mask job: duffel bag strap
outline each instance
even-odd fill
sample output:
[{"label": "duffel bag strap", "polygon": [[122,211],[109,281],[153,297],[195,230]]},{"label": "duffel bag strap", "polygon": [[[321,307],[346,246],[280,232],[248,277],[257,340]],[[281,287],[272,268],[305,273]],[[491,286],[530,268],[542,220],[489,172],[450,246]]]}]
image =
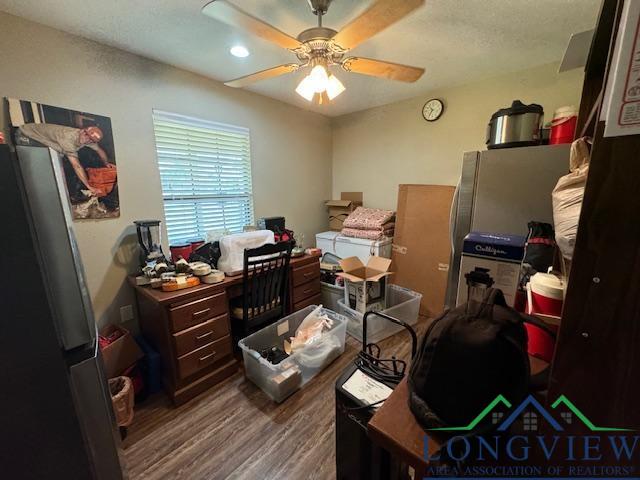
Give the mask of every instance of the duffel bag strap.
[{"label": "duffel bag strap", "polygon": [[467,312],[477,317],[480,316],[489,316],[492,314],[493,306],[496,305],[507,307],[503,292],[499,289],[493,288],[488,288],[485,293],[482,302],[477,302],[472,300],[468,300],[467,305]]}]

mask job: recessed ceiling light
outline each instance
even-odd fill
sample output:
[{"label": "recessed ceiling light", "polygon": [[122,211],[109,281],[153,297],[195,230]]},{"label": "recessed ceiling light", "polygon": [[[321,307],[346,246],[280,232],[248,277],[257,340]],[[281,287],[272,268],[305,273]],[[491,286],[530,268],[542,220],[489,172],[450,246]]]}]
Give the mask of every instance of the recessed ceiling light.
[{"label": "recessed ceiling light", "polygon": [[230,50],[231,54],[236,57],[243,58],[247,57],[250,53],[247,48],[243,46],[237,45],[238,46],[233,46]]}]

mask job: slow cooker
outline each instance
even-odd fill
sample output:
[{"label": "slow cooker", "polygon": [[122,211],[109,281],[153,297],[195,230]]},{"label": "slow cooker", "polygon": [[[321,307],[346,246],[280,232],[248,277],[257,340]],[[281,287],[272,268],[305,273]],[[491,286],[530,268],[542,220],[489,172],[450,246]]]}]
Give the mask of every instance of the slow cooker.
[{"label": "slow cooker", "polygon": [[492,149],[538,145],[540,144],[540,131],[542,124],[544,112],[542,106],[537,104],[524,105],[520,100],[514,100],[511,106],[499,110],[493,114],[487,128],[486,143],[488,148]]}]

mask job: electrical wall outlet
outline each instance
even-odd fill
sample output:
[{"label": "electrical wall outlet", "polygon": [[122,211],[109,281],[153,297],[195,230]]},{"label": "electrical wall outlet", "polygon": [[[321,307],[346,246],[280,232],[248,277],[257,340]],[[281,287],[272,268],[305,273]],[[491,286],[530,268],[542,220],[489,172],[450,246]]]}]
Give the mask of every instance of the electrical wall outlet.
[{"label": "electrical wall outlet", "polygon": [[120,311],[121,323],[124,323],[134,319],[134,315],[133,306],[131,305],[125,305],[120,308]]}]

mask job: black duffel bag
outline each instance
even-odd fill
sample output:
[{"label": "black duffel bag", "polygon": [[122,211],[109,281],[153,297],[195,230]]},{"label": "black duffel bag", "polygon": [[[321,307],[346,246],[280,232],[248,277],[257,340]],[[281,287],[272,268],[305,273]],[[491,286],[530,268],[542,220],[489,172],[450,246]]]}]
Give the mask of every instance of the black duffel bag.
[{"label": "black duffel bag", "polygon": [[[434,320],[422,340],[416,357],[413,361],[408,380],[410,409],[423,429],[460,427],[468,425],[488,405],[500,394],[514,405],[520,404],[531,390],[545,389],[548,377],[548,369],[530,378],[530,365],[527,353],[527,334],[523,322],[529,322],[554,335],[539,319],[518,312],[506,304],[502,291],[489,288],[481,302],[471,300],[466,304],[446,312]],[[478,432],[487,429],[486,423],[473,429]]]}]

